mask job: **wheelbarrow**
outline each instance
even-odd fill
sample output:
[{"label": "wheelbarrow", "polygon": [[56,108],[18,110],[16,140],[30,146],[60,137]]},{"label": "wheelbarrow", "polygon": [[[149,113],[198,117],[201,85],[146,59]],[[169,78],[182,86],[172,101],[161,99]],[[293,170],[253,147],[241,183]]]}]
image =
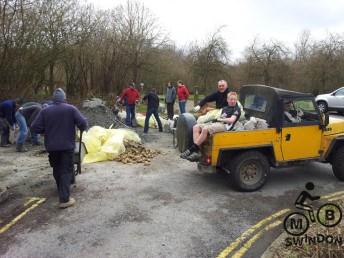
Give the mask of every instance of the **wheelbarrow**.
[{"label": "wheelbarrow", "polygon": [[74,153],[73,160],[73,170],[72,184],[76,183],[75,182],[75,176],[78,176],[76,175],[81,174],[81,164],[84,157],[87,153],[87,150],[85,145],[82,141],[82,139],[83,131],[80,131],[80,136],[79,141],[75,143]]}]

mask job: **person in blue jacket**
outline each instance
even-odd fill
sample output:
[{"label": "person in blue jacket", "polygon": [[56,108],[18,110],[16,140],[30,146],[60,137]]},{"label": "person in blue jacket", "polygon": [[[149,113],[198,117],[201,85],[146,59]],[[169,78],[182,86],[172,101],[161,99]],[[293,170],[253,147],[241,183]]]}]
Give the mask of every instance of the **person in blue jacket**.
[{"label": "person in blue jacket", "polygon": [[[29,102],[24,104],[19,108],[15,114],[16,121],[17,123],[19,128],[19,132],[16,143],[16,151],[19,152],[24,152],[28,150],[24,147],[24,145],[29,131],[28,129],[37,116],[41,110],[43,106],[39,103],[35,102]],[[35,132],[30,132],[32,145],[40,145],[38,138],[38,134],[34,133]]]},{"label": "person in blue jacket", "polygon": [[49,162],[53,170],[53,175],[55,179],[58,191],[60,204],[59,205],[60,208],[66,208],[74,205],[75,199],[70,197],[70,186],[72,178],[73,168],[73,162],[75,143],[75,127],[78,127],[81,132],[87,129],[87,121],[85,118],[75,106],[66,103],[66,96],[64,91],[60,87],[54,91],[53,98],[53,104],[41,110],[31,126],[31,130],[35,133],[40,134],[44,134],[44,141],[45,147],[49,154]]}]

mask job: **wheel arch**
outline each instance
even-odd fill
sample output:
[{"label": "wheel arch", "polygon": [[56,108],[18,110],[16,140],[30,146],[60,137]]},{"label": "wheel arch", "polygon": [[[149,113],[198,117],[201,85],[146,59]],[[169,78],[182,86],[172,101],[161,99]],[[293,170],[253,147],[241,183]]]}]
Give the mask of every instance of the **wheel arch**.
[{"label": "wheel arch", "polygon": [[324,160],[329,162],[331,163],[333,157],[336,152],[340,147],[344,146],[344,135],[342,136],[340,136],[333,140],[329,146],[328,150],[324,156]]},{"label": "wheel arch", "polygon": [[217,166],[224,166],[231,161],[234,157],[247,151],[258,151],[260,152],[267,157],[268,163],[269,161],[270,166],[274,166],[276,162],[274,151],[272,145],[256,145],[258,146],[253,146],[234,148],[228,148],[220,149],[218,158],[217,162]]},{"label": "wheel arch", "polygon": [[319,98],[321,99],[317,99],[316,101],[317,105],[319,102],[325,102],[328,106],[328,101],[324,98]]}]

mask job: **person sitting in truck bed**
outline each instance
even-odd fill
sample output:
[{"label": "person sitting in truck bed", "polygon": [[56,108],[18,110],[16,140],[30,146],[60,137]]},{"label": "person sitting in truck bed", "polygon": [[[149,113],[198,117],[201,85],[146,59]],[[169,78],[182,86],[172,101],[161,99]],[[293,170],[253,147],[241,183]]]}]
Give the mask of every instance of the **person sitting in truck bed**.
[{"label": "person sitting in truck bed", "polygon": [[200,149],[200,145],[208,138],[208,133],[211,135],[218,132],[222,132],[232,130],[235,124],[239,119],[241,114],[241,110],[237,102],[238,97],[236,92],[229,92],[227,96],[227,101],[228,105],[222,109],[221,116],[216,122],[208,124],[197,124],[193,126],[193,145],[188,149],[181,154],[180,157],[186,159],[190,161],[197,161],[201,158]]}]

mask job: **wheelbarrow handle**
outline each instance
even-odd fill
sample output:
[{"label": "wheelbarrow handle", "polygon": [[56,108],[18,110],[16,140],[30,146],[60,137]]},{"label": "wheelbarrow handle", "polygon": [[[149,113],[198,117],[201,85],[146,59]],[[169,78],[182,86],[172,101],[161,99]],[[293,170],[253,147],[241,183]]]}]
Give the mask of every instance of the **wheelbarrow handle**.
[{"label": "wheelbarrow handle", "polygon": [[81,149],[82,141],[82,137],[84,130],[80,130],[79,145],[79,159],[81,163]]}]

